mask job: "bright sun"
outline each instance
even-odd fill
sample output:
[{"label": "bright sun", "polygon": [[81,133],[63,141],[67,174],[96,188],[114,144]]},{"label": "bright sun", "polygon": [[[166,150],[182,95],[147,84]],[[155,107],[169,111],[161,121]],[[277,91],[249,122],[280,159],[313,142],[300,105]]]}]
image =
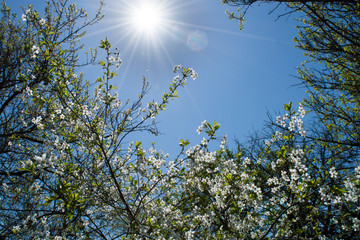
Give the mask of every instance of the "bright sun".
[{"label": "bright sun", "polygon": [[154,33],[160,28],[163,23],[163,11],[160,6],[153,1],[141,1],[138,5],[134,6],[132,10],[133,10],[131,17],[131,21],[135,30],[139,31],[143,33]]}]

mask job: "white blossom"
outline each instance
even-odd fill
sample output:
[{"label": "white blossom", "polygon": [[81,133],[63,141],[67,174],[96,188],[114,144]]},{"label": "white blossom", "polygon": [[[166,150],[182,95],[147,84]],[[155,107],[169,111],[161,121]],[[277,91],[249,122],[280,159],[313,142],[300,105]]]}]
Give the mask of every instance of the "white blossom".
[{"label": "white blossom", "polygon": [[22,18],[21,16],[22,20],[23,21],[27,21],[28,19],[28,17],[31,11],[30,9],[29,9],[25,11],[25,14],[22,14]]},{"label": "white blossom", "polygon": [[206,146],[208,144],[208,140],[205,138],[203,138],[202,142],[201,140],[201,145]]},{"label": "white blossom", "polygon": [[34,123],[36,125],[42,124],[41,123],[42,118],[43,117],[39,116],[35,118],[34,118],[31,120],[33,124]]},{"label": "white blossom", "polygon": [[174,74],[175,73],[182,68],[181,65],[175,65],[173,69]]},{"label": "white blossom", "polygon": [[46,23],[45,19],[41,18],[39,21],[39,23],[40,25],[44,25]]},{"label": "white blossom", "polygon": [[36,58],[36,57],[39,53],[40,52],[40,48],[38,46],[34,45],[33,45],[31,49],[32,54],[31,57],[32,58]]},{"label": "white blossom", "polygon": [[196,79],[198,75],[195,71],[195,70],[191,68],[190,70],[191,74],[190,72],[190,76],[193,80],[197,80]]},{"label": "white blossom", "polygon": [[226,144],[227,144],[227,135],[226,133],[221,141],[221,143],[220,148],[223,149],[224,149]]},{"label": "white blossom", "polygon": [[330,168],[330,176],[331,178],[335,178],[339,175],[338,174],[335,167],[331,167],[333,168]]},{"label": "white blossom", "polygon": [[20,230],[20,226],[13,226],[12,231],[15,232],[19,232]]},{"label": "white blossom", "polygon": [[205,119],[198,128],[197,131],[197,132],[199,135],[202,131],[207,125],[207,121]]}]

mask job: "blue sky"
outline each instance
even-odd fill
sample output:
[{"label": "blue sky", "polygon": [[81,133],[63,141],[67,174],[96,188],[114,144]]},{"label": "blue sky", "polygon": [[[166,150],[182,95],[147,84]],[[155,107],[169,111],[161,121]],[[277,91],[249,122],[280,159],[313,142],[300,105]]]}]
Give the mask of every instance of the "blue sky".
[{"label": "blue sky", "polygon": [[[87,47],[96,47],[107,36],[113,47],[119,48],[123,63],[118,72],[119,76],[116,80],[119,90],[120,98],[135,98],[142,82],[142,76],[145,76],[152,86],[147,99],[160,100],[162,93],[171,82],[174,75],[172,71],[174,64],[195,68],[198,73],[198,79],[190,82],[185,88],[179,91],[180,98],[168,105],[167,110],[158,117],[161,135],[157,137],[141,136],[146,141],[155,141],[158,148],[175,155],[180,138],[189,138],[193,145],[200,143],[202,136],[197,136],[196,129],[204,119],[210,122],[216,121],[221,124],[220,136],[227,133],[230,143],[235,138],[245,140],[244,135],[248,134],[254,129],[260,129],[267,118],[267,111],[274,113],[283,109],[283,104],[290,101],[299,102],[305,95],[305,89],[290,86],[299,83],[296,79],[296,68],[304,60],[303,53],[294,47],[293,39],[296,35],[296,27],[295,15],[275,21],[278,11],[269,16],[268,12],[272,9],[270,4],[256,5],[248,10],[244,29],[239,31],[238,22],[229,19],[225,13],[229,6],[223,6],[220,0],[151,0],[163,8],[163,25],[154,30],[155,38],[145,34],[138,36],[133,25],[128,24],[131,8],[139,8],[142,0],[125,1],[121,0],[105,0],[104,12],[106,17],[101,23],[88,29],[84,41]],[[91,16],[99,1],[81,0],[75,2],[84,7]],[[26,2],[36,4],[42,1],[21,1],[9,3],[14,8]],[[93,67],[87,70],[90,78],[95,72]]]}]

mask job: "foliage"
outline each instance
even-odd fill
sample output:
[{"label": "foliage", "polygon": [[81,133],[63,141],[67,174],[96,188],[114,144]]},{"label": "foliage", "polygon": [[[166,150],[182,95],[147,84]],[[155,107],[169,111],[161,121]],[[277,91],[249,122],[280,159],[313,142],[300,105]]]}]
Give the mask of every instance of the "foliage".
[{"label": "foliage", "polygon": [[[359,36],[360,4],[326,5],[317,5],[313,4],[307,6],[308,11],[306,17],[303,21],[305,26],[299,26],[299,37],[295,38],[298,47],[304,50],[309,59],[299,70],[299,78],[308,89],[309,97],[305,102],[306,106],[318,115],[322,126],[318,131],[326,132],[326,136],[318,136],[319,140],[328,147],[338,145],[343,148],[342,152],[351,152],[351,159],[356,161],[359,148],[359,97],[360,85],[359,78],[360,74],[359,69],[360,64],[359,53],[360,48]],[[314,63],[321,63],[314,69],[311,65]]]},{"label": "foliage", "polygon": [[[77,43],[82,36],[82,29],[100,20],[102,16],[99,11],[92,20],[87,19],[87,14],[66,1],[52,1],[46,6],[44,19],[30,6],[25,11],[20,22],[10,13],[10,9],[3,3],[1,26],[3,35],[1,49],[2,88],[1,95],[1,180],[1,221],[0,238],[21,239],[44,238],[48,239],[113,238],[138,232],[143,222],[143,213],[149,197],[159,193],[154,189],[159,182],[153,180],[162,175],[160,168],[164,161],[159,159],[163,154],[152,151],[153,157],[146,158],[140,141],[124,146],[133,132],[142,131],[157,132],[154,119],[165,108],[169,101],[177,96],[177,89],[185,85],[187,77],[197,78],[194,70],[176,66],[173,72],[181,72],[180,76],[175,77],[167,92],[162,96],[160,104],[151,101],[145,108],[141,104],[149,86],[145,80],[142,88],[136,100],[123,102],[118,98],[115,86],[111,83],[117,74],[111,69],[120,67],[121,62],[118,52],[111,49],[111,45],[106,39],[102,41],[99,48],[106,52],[106,59],[98,61],[91,57],[91,63],[98,63],[104,74],[95,80],[95,94],[90,93],[90,82],[83,79],[83,74],[75,74],[79,71],[78,52],[81,46]],[[85,23],[79,24],[83,18]]]},{"label": "foliage", "polygon": [[249,148],[239,146],[236,151],[231,151],[225,147],[226,137],[222,141],[221,146],[216,150],[212,151],[208,149],[208,142],[215,140],[212,130],[217,124],[212,126],[205,122],[200,126],[200,131],[208,132],[208,139],[204,139],[201,144],[188,149],[184,154],[183,165],[179,180],[171,179],[169,184],[176,183],[176,188],[166,194],[154,209],[151,220],[152,226],[158,230],[157,237],[164,236],[164,228],[166,232],[165,239],[172,237],[179,239],[269,239],[275,238],[302,239],[320,239],[337,238],[352,239],[359,235],[359,220],[358,216],[359,200],[359,187],[360,167],[353,169],[338,169],[336,164],[330,164],[320,157],[322,152],[326,154],[328,150],[316,145],[306,138],[302,119],[306,113],[301,104],[295,112],[290,104],[284,106],[287,113],[282,117],[278,117],[272,128],[273,132],[270,136],[264,136],[265,141],[258,138],[254,139]]},{"label": "foliage", "polygon": [[[311,195],[309,204],[298,213],[300,219],[296,221],[298,225],[292,227],[290,232],[296,230],[298,235],[291,236],[298,238],[318,238],[322,235],[327,238],[340,238],[349,239],[356,238],[359,233],[359,214],[359,200],[357,196],[359,189],[357,177],[359,166],[359,140],[358,136],[359,128],[359,92],[359,19],[359,1],[332,1],[328,3],[313,1],[292,2],[288,1],[274,1],[286,4],[289,10],[285,14],[296,12],[303,16],[299,25],[299,36],[294,39],[298,48],[304,50],[308,59],[299,69],[299,80],[308,90],[309,95],[303,102],[304,107],[310,110],[312,118],[311,126],[306,133],[306,137],[301,145],[309,164],[308,171],[316,184],[306,191]],[[262,156],[265,146],[261,146],[259,137],[255,137],[253,144],[260,146],[248,153],[252,156]],[[275,121],[271,121],[270,130],[274,133],[277,128],[283,129],[284,119],[279,118]],[[257,1],[230,1],[239,6],[248,6]],[[275,161],[279,156],[266,156]],[[309,220],[300,220],[303,213]],[[304,226],[312,228],[317,231],[305,230]],[[286,137],[286,142],[293,138]],[[289,105],[285,109],[289,111]],[[263,134],[262,138],[268,135]]]},{"label": "foliage", "polygon": [[[1,205],[1,223],[0,236],[5,237],[20,232],[16,226],[22,224],[32,226],[33,230],[37,228],[35,222],[42,222],[42,216],[60,215],[58,211],[53,207],[43,210],[44,196],[56,186],[49,183],[57,180],[52,176],[40,173],[38,169],[45,173],[51,173],[52,170],[46,167],[59,157],[53,155],[51,160],[46,158],[46,145],[57,128],[53,128],[56,120],[65,116],[58,105],[66,106],[64,100],[72,95],[78,94],[80,90],[81,79],[74,74],[77,64],[79,46],[78,41],[83,36],[82,29],[99,21],[102,17],[99,11],[92,19],[88,19],[85,11],[67,3],[69,1],[52,1],[45,9],[44,18],[30,6],[22,16],[22,20],[18,21],[4,2],[2,3],[0,32],[1,36],[1,58],[0,62],[1,76],[0,85],[1,89],[0,102],[0,159]],[[65,133],[59,131],[58,136]],[[84,99],[78,98],[79,103]],[[40,226],[38,232],[43,230]],[[77,25],[83,20],[83,24]],[[29,231],[28,236],[33,235]],[[40,189],[41,184],[45,187]]]},{"label": "foliage", "polygon": [[335,6],[339,6],[339,7],[347,5],[355,5],[359,4],[359,0],[349,0],[345,1],[333,0],[222,0],[221,3],[232,7],[236,7],[236,13],[227,10],[226,12],[230,19],[235,19],[239,21],[240,30],[244,27],[245,17],[248,10],[255,5],[255,6],[259,6],[263,4],[270,4],[272,7],[270,14],[279,8],[283,10],[285,8],[285,12],[280,14],[278,18],[282,16],[289,15],[296,12],[307,12],[312,7],[308,8],[310,6],[318,5],[322,6],[326,5]]}]

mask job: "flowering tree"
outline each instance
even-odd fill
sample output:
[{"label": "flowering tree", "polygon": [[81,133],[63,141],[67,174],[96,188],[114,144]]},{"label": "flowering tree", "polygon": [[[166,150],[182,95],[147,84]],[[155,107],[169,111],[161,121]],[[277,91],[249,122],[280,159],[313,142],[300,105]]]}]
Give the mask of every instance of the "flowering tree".
[{"label": "flowering tree", "polygon": [[[299,36],[295,38],[298,47],[304,50],[308,59],[299,69],[299,80],[307,87],[309,95],[302,104],[311,111],[312,121],[305,138],[300,141],[294,139],[294,135],[280,134],[281,144],[277,147],[286,151],[275,152],[269,151],[270,141],[264,145],[262,138],[271,137],[265,134],[254,138],[248,154],[254,161],[258,157],[272,160],[275,167],[278,162],[283,162],[279,156],[289,152],[288,143],[299,145],[304,153],[306,168],[312,183],[302,183],[301,188],[307,186],[306,194],[311,194],[305,199],[301,199],[303,195],[291,199],[301,200],[301,206],[296,215],[298,219],[292,219],[293,225],[287,229],[282,225],[276,226],[282,218],[292,217],[286,214],[287,208],[276,217],[274,222],[262,238],[274,236],[304,238],[353,238],[359,235],[359,185],[358,179],[359,165],[358,113],[359,109],[358,101],[359,55],[358,31],[359,19],[359,1],[331,1],[334,3],[324,3],[325,1],[273,1],[284,2],[289,10],[286,14],[296,11],[303,16],[302,22],[299,26]],[[279,117],[271,122],[270,135],[278,136],[287,126],[289,131],[293,131],[296,122],[292,121],[287,125],[284,118]],[[226,1],[246,8],[257,1]],[[290,112],[291,106],[286,104],[286,110]],[[270,174],[267,178],[273,179]]]},{"label": "flowering tree", "polygon": [[[273,7],[270,13],[274,12],[276,9],[280,8],[283,10],[282,6],[285,6],[286,11],[278,16],[280,17],[291,14],[297,12],[297,13],[308,12],[312,12],[314,9],[319,7],[322,8],[323,13],[328,12],[332,12],[331,8],[332,9],[337,8],[351,8],[357,6],[360,2],[357,0],[349,0],[345,1],[333,0],[222,0],[222,3],[232,7],[237,7],[236,13],[226,11],[230,19],[235,19],[239,20],[240,26],[240,30],[244,25],[246,12],[252,7],[255,6],[259,6],[262,4],[269,4],[273,6]],[[318,21],[322,21],[326,18],[320,19],[319,17]],[[329,18],[326,19],[329,20]]]},{"label": "flowering tree", "polygon": [[[43,211],[39,205],[42,201],[37,193],[41,182],[47,182],[51,177],[44,177],[35,170],[36,162],[43,171],[50,171],[46,166],[46,160],[51,164],[53,163],[45,158],[45,142],[51,140],[46,137],[53,125],[47,123],[47,118],[56,111],[61,111],[57,107],[60,97],[68,95],[72,85],[77,85],[81,84],[74,74],[77,62],[77,50],[80,46],[76,43],[82,34],[82,28],[95,23],[101,19],[101,14],[97,13],[93,19],[87,19],[85,12],[72,5],[67,6],[67,1],[53,2],[47,6],[43,19],[31,6],[22,16],[22,21],[19,23],[3,1],[1,11],[1,58],[0,62],[1,74],[0,86],[1,90],[0,99],[0,157],[1,205],[1,219],[0,236],[4,237],[19,232],[20,223],[31,226],[39,220],[42,215],[56,214],[56,209],[48,209]],[[84,25],[75,25],[84,18]]]},{"label": "flowering tree", "polygon": [[359,113],[359,55],[359,20],[360,6],[358,2],[354,3],[344,2],[332,5],[308,4],[305,9],[306,16],[303,21],[305,26],[299,26],[299,36],[295,40],[299,48],[304,50],[309,59],[299,69],[299,79],[308,88],[309,97],[304,101],[304,105],[316,115],[309,137],[313,144],[319,146],[315,157],[321,164],[323,169],[331,174],[331,180],[327,181],[322,193],[322,199],[327,199],[328,203],[323,209],[325,214],[319,221],[326,226],[324,231],[340,238],[357,238],[360,216],[358,212],[359,200],[357,191],[350,191],[349,187],[355,189],[359,187],[358,182],[348,182],[349,176],[356,175],[359,167]]},{"label": "flowering tree", "polygon": [[[200,144],[183,150],[181,155],[167,166],[168,176],[164,179],[170,188],[157,200],[152,203],[151,216],[148,221],[149,231],[150,238],[198,239],[270,239],[276,238],[303,239],[356,238],[360,235],[358,211],[359,207],[360,179],[360,166],[345,170],[337,168],[337,158],[327,158],[332,151],[308,138],[304,128],[303,118],[306,113],[301,103],[297,112],[290,103],[285,106],[286,114],[278,117],[269,129],[269,135],[265,134],[262,138],[255,138],[249,147],[239,147],[235,152],[225,148],[226,136],[222,138],[220,147],[215,150],[209,149],[209,142],[217,139],[215,134],[219,126],[216,122],[212,125],[204,121],[199,128],[199,133],[204,132],[207,136]],[[180,146],[188,146],[189,142],[181,140]]]},{"label": "flowering tree", "polygon": [[[177,89],[185,85],[187,77],[197,78],[194,70],[176,66],[173,71],[181,74],[173,79],[168,92],[164,93],[159,104],[154,101],[142,106],[142,100],[148,90],[148,84],[145,80],[137,99],[132,103],[128,101],[123,102],[117,97],[116,88],[110,83],[117,74],[111,69],[120,67],[121,62],[118,52],[111,49],[110,43],[106,40],[101,42],[100,49],[106,52],[106,59],[98,61],[93,54],[89,63],[97,63],[103,70],[103,75],[93,80],[96,84],[94,95],[90,91],[90,82],[84,79],[78,64],[78,42],[82,35],[81,30],[91,24],[98,22],[102,17],[99,11],[92,20],[87,18],[86,12],[65,1],[51,1],[46,8],[44,17],[30,6],[22,16],[22,21],[18,22],[3,2],[1,25],[2,30],[1,55],[1,136],[1,163],[0,174],[1,178],[0,231],[1,238],[14,238],[25,239],[40,238],[69,239],[92,238],[117,238],[139,234],[146,219],[146,207],[150,198],[160,194],[166,189],[156,189],[163,175],[161,171],[165,156],[153,150],[147,158],[139,140],[124,147],[129,140],[129,134],[138,131],[157,132],[153,119],[165,108],[169,101],[177,96]],[[83,18],[85,23],[79,24]]]}]

